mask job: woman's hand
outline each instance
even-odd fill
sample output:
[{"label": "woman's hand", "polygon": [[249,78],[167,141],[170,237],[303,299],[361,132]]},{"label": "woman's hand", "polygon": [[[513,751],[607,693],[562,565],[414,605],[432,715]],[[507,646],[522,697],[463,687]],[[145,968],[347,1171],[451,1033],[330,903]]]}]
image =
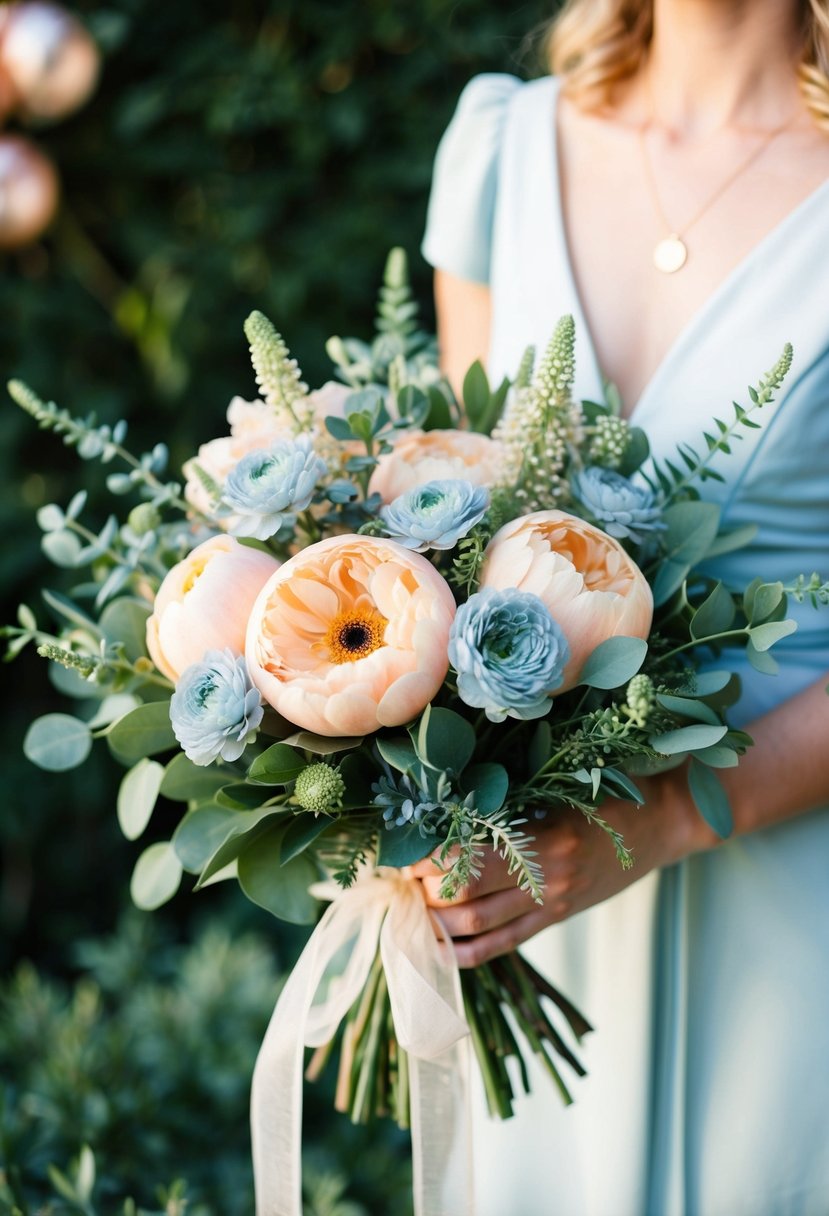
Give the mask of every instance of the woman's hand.
[{"label": "woman's hand", "polygon": [[599,812],[610,825],[621,832],[635,859],[632,869],[622,870],[609,835],[588,821],[580,812],[567,809],[556,811],[549,821],[530,826],[545,881],[543,906],[516,887],[515,876],[508,876],[506,864],[494,851],[489,854],[481,877],[451,901],[440,900],[441,871],[431,857],[412,868],[413,875],[422,879],[427,903],[439,911],[441,922],[454,941],[459,966],[471,968],[515,948],[541,930],[610,897],[656,868],[673,863],[693,852],[713,846],[718,838],[707,828],[690,800],[683,768],[638,781],[646,800],[644,806],[608,799]]}]

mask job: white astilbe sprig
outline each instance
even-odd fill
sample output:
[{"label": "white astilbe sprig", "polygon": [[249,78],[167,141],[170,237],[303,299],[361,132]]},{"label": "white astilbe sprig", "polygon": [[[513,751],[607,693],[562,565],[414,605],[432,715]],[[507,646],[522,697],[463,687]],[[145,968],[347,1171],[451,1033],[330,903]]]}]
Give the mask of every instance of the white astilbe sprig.
[{"label": "white astilbe sprig", "polygon": [[567,471],[571,452],[576,451],[584,438],[584,419],[580,404],[573,401],[575,328],[572,316],[567,315],[560,320],[535,372],[530,380],[530,351],[523,358],[510,403],[493,435],[507,447],[507,475],[514,485],[515,500],[522,513],[550,508],[568,497]]},{"label": "white astilbe sprig", "polygon": [[311,418],[311,411],[308,402],[308,385],[302,381],[302,373],[296,360],[292,358],[285,341],[266,316],[258,311],[253,311],[245,321],[244,330],[250,346],[251,358],[258,386],[266,403],[274,408],[277,414],[290,420],[296,432],[302,432],[308,428]]}]

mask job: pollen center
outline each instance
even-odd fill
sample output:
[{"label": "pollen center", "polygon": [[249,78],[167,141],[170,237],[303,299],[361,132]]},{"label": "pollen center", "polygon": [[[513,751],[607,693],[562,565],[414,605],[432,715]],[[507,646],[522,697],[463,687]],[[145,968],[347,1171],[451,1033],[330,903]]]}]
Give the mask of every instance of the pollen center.
[{"label": "pollen center", "polygon": [[369,610],[360,612],[347,612],[338,614],[331,622],[325,640],[331,662],[338,664],[355,661],[368,656],[384,644],[384,634],[388,622],[379,612]]}]

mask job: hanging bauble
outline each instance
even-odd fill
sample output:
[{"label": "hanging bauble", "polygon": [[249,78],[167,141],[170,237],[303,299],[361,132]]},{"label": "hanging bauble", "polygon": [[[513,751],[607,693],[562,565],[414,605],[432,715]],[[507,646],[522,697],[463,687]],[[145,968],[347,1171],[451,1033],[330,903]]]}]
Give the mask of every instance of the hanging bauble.
[{"label": "hanging bauble", "polygon": [[0,68],[9,79],[16,93],[18,108],[23,115],[32,119],[53,120],[66,116],[85,102],[95,86],[99,68],[99,53],[90,35],[76,18],[57,5],[32,0],[4,5],[0,9]]},{"label": "hanging bauble", "polygon": [[59,192],[57,173],[50,160],[26,139],[16,135],[0,134],[0,249],[13,249],[29,244],[41,234],[53,218],[57,207]]}]

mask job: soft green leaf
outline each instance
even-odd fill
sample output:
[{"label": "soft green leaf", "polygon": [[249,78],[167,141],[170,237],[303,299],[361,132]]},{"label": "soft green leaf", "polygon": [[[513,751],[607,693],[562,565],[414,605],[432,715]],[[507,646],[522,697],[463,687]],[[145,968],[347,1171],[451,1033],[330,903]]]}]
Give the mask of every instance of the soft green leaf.
[{"label": "soft green leaf", "polygon": [[199,874],[207,862],[228,836],[238,815],[227,808],[209,803],[198,807],[186,814],[177,827],[172,840],[173,847],[184,869],[193,874]]},{"label": "soft green leaf", "polygon": [[30,726],[24,739],[23,750],[28,759],[42,769],[55,772],[67,771],[81,765],[89,754],[92,744],[92,737],[87,724],[72,716],[64,714],[48,714],[35,720]]},{"label": "soft green leaf", "polygon": [[236,810],[251,810],[259,808],[270,799],[271,795],[267,789],[241,781],[225,784],[215,795],[215,800],[219,805]]},{"label": "soft green leaf", "polygon": [[105,697],[98,705],[93,716],[88,721],[89,730],[96,730],[109,726],[141,703],[137,697],[129,693],[115,693]]},{"label": "soft green leaf", "polygon": [[204,766],[196,765],[183,753],[179,753],[166,766],[160,792],[162,796],[173,801],[196,802],[211,799],[222,786],[228,783],[229,774],[227,769],[213,765]]},{"label": "soft green leaf", "polygon": [[109,643],[123,642],[125,656],[130,663],[147,655],[146,642],[146,622],[151,613],[151,607],[147,602],[125,597],[110,601],[104,609],[100,618],[100,626]]},{"label": "soft green leaf", "polygon": [[130,765],[145,756],[169,750],[178,746],[170,721],[168,699],[161,701],[144,704],[129,712],[108,729],[107,738],[111,750],[117,759]]},{"label": "soft green leaf", "polygon": [[33,631],[37,630],[37,622],[33,612],[25,603],[18,606],[17,617],[18,623],[22,628]]},{"label": "soft green leaf", "polygon": [[41,592],[44,602],[58,615],[84,630],[88,630],[95,634],[99,634],[99,630],[92,618],[85,613],[69,598],[56,592],[45,589]]},{"label": "soft green leaf", "polygon": [[666,694],[658,694],[657,699],[659,704],[670,712],[682,717],[687,717],[693,720],[712,725],[721,725],[720,720],[715,711],[702,700]]},{"label": "soft green leaf", "polygon": [[363,741],[363,737],[333,737],[319,735],[306,731],[299,731],[282,740],[283,744],[310,751],[318,755],[328,755],[358,747]]},{"label": "soft green leaf", "polygon": [[64,528],[66,521],[66,516],[64,512],[57,504],[52,503],[45,505],[39,509],[36,514],[36,520],[39,528],[43,531],[47,533],[58,531]]},{"label": "soft green leaf", "polygon": [[766,675],[776,675],[779,671],[779,665],[774,657],[766,651],[760,651],[753,644],[751,638],[749,638],[745,651],[746,658],[754,669]]},{"label": "soft green leaf", "polygon": [[716,774],[708,767],[692,759],[688,771],[688,784],[694,803],[705,821],[720,837],[727,838],[733,830],[733,820],[730,804],[726,793]]},{"label": "soft green leaf", "polygon": [[73,532],[65,530],[49,532],[44,535],[41,540],[41,546],[44,552],[55,565],[64,568],[73,568],[77,566],[82,550],[82,545],[77,535]]},{"label": "soft green leaf", "polygon": [[481,422],[486,414],[490,398],[490,388],[487,376],[481,361],[476,361],[469,369],[464,378],[462,389],[462,395],[466,414],[470,427],[474,431],[478,430]]},{"label": "soft green leaf", "polygon": [[91,1200],[96,1176],[94,1155],[88,1145],[84,1145],[81,1150],[78,1163],[76,1177],[76,1188],[78,1196],[83,1202],[87,1203]]},{"label": "soft green leaf", "polygon": [[134,904],[139,908],[146,911],[152,911],[166,903],[178,890],[182,875],[182,866],[172,847],[171,842],[159,842],[149,846],[139,857],[133,872],[130,885],[130,893]]},{"label": "soft green leaf", "polygon": [[425,709],[416,730],[414,741],[417,754],[422,763],[435,770],[461,773],[471,758],[475,747],[475,730],[469,722],[454,711],[429,705]]},{"label": "soft green leaf", "polygon": [[319,902],[309,893],[309,887],[319,879],[319,869],[315,862],[303,852],[282,865],[282,846],[285,830],[284,826],[275,826],[254,842],[247,845],[238,860],[238,878],[241,888],[249,899],[282,920],[297,924],[312,924],[316,918]]},{"label": "soft green leaf", "polygon": [[733,673],[726,671],[707,671],[694,673],[694,690],[686,695],[704,698],[711,696],[724,690],[729,684],[733,678]]},{"label": "soft green leaf", "polygon": [[463,789],[475,793],[475,808],[480,815],[489,815],[499,810],[503,804],[509,789],[509,774],[502,765],[494,763],[482,763],[470,767],[465,770],[463,778]]},{"label": "soft green leaf", "polygon": [[397,736],[389,738],[378,737],[376,741],[377,748],[382,758],[393,768],[404,773],[410,771],[417,763],[417,756],[411,740],[405,736]]},{"label": "soft green leaf", "polygon": [[528,771],[531,776],[536,774],[551,757],[552,732],[548,721],[542,720],[538,724],[530,741],[527,755]]},{"label": "soft green leaf", "polygon": [[123,834],[129,840],[134,840],[140,837],[149,822],[158,797],[164,771],[163,766],[155,761],[144,758],[126,773],[120,784],[117,800],[117,818]]},{"label": "soft green leaf", "polygon": [[282,840],[281,861],[283,865],[305,850],[312,843],[334,822],[326,816],[307,812],[294,816],[287,826]]},{"label": "soft green leaf", "polygon": [[751,643],[754,649],[759,652],[764,652],[768,650],[777,642],[783,638],[792,634],[797,630],[797,624],[794,620],[788,619],[781,621],[775,621],[753,626],[749,630]]},{"label": "soft green leaf", "polygon": [[603,771],[603,782],[615,787],[622,796],[640,805],[644,803],[644,797],[638,788],[625,773],[607,766]]},{"label": "soft green leaf", "polygon": [[429,411],[423,426],[424,431],[437,429],[444,430],[453,428],[453,421],[449,404],[445,395],[438,388],[431,386],[428,390]]},{"label": "soft green leaf", "polygon": [[726,532],[719,533],[709,547],[706,556],[706,560],[727,554],[745,547],[750,544],[757,534],[758,528],[756,524],[748,524]]},{"label": "soft green leaf", "polygon": [[325,425],[327,430],[336,440],[344,442],[355,439],[349,422],[342,418],[335,416],[329,416],[325,418]]},{"label": "soft green leaf", "polygon": [[196,885],[196,890],[204,885],[213,875],[238,858],[243,848],[257,839],[273,826],[271,821],[279,817],[279,822],[284,823],[286,817],[283,807],[264,807],[251,811],[232,811],[225,807],[234,817],[228,824],[228,830],[225,837],[205,863]]},{"label": "soft green leaf", "polygon": [[423,836],[417,824],[408,824],[403,826],[388,828],[382,827],[378,832],[377,865],[399,868],[416,863],[435,850],[441,842],[437,836]]},{"label": "soft green leaf", "polygon": [[272,745],[253,761],[248,772],[248,780],[264,785],[276,785],[283,786],[294,780],[307,766],[306,761],[291,747],[281,742]]},{"label": "soft green leaf", "polygon": [[640,669],[647,653],[647,643],[638,637],[610,637],[593,650],[584,665],[579,677],[579,684],[600,689],[614,689],[627,683]]},{"label": "soft green leaf", "polygon": [[702,641],[728,630],[734,621],[736,609],[732,595],[719,581],[696,611],[690,623],[690,632],[693,639]]},{"label": "soft green leaf", "polygon": [[724,743],[697,750],[694,754],[695,759],[702,763],[715,768],[727,768],[736,767],[739,762],[739,754]]},{"label": "soft green leaf", "polygon": [[726,735],[728,728],[724,725],[690,725],[650,737],[649,744],[657,752],[663,755],[674,755],[709,747],[719,742]]},{"label": "soft green leaf", "polygon": [[784,588],[781,582],[766,584],[761,584],[755,588],[752,599],[751,610],[749,618],[751,622],[761,622],[766,620],[778,607],[782,603],[784,596]]}]

